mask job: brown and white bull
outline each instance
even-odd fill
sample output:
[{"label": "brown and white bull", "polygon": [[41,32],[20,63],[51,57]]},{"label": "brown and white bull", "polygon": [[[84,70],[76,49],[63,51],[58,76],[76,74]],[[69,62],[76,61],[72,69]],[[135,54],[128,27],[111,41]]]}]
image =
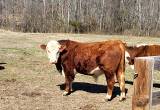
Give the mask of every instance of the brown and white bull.
[{"label": "brown and white bull", "polygon": [[135,57],[139,57],[152,56],[160,56],[160,45],[156,45],[152,44],[148,45],[150,44],[140,44],[142,45],[130,46],[126,46],[126,52],[125,53],[126,59],[128,63],[131,67],[133,70],[134,68],[134,61]]},{"label": "brown and white bull", "polygon": [[120,97],[120,101],[125,99],[125,78],[124,74],[125,68],[125,47],[123,42],[118,40],[113,40],[101,42],[86,43],[82,43],[74,41],[68,40],[61,40],[57,41],[53,40],[49,41],[47,45],[43,44],[40,47],[45,50],[46,50],[51,64],[55,64],[58,70],[63,72],[65,76],[65,85],[66,85],[64,94],[62,95],[68,95],[71,93],[72,87],[72,81],[74,80],[75,76],[75,71],[82,74],[90,75],[95,76],[93,75],[105,74],[106,79],[107,83],[107,94],[106,99],[107,101],[111,100],[112,96],[112,92],[114,87],[115,81],[114,76],[116,75],[119,82],[121,92]]}]

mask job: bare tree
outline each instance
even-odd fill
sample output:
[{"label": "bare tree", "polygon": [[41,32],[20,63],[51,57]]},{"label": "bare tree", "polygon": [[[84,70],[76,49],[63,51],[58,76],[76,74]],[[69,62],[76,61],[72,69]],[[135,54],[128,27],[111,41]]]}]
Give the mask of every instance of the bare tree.
[{"label": "bare tree", "polygon": [[92,32],[100,32],[113,34],[116,33],[128,34],[139,35],[159,35],[160,31],[160,0],[103,0],[0,0],[0,28],[10,29],[14,31],[33,32],[74,32],[78,33],[83,32],[87,33]]}]

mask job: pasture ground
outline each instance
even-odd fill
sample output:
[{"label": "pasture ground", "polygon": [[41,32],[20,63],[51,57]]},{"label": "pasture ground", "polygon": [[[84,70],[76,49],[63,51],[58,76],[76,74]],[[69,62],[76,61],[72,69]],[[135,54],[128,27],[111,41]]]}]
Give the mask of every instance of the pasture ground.
[{"label": "pasture ground", "polygon": [[[153,43],[160,44],[160,38],[141,37],[121,36],[96,35],[86,34],[58,34],[28,33],[20,33],[0,30],[0,110],[131,110],[131,100],[133,91],[133,87],[132,83],[133,79],[133,72],[128,66],[126,69],[126,88],[127,92],[126,96],[127,98],[124,102],[119,102],[119,88],[118,84],[115,85],[114,94],[115,98],[109,102],[105,102],[104,99],[106,95],[106,81],[102,75],[96,83],[92,77],[78,74],[77,75],[73,84],[73,88],[75,91],[71,95],[67,96],[62,96],[63,91],[64,87],[64,77],[59,74],[53,65],[48,65],[48,59],[45,52],[38,47],[42,43],[46,43],[52,39],[68,39],[86,42],[101,41],[111,39],[120,39],[128,43],[128,45],[133,45],[141,43],[146,43],[148,44]],[[160,105],[158,105],[153,107],[153,110],[160,110]],[[160,74],[157,74],[153,77],[160,79]],[[158,87],[154,87],[154,90],[160,89],[159,85]]]}]

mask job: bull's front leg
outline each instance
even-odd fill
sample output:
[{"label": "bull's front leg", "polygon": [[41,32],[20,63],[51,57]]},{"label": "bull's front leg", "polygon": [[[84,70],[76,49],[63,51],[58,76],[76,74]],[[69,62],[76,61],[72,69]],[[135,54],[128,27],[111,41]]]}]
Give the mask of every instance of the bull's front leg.
[{"label": "bull's front leg", "polygon": [[65,90],[63,94],[63,96],[66,96],[71,94],[72,90],[72,83],[74,79],[75,75],[74,77],[74,74],[69,74],[71,75],[65,75]]}]

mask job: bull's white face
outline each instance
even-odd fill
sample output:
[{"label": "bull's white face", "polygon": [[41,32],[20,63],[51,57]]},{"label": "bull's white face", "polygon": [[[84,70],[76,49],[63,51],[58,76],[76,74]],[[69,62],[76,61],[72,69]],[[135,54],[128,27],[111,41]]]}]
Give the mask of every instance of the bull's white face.
[{"label": "bull's white face", "polygon": [[59,51],[61,47],[61,46],[57,41],[51,40],[53,41],[48,42],[46,49],[48,56],[49,59],[51,64],[53,64],[57,63],[59,57],[60,51]]}]

